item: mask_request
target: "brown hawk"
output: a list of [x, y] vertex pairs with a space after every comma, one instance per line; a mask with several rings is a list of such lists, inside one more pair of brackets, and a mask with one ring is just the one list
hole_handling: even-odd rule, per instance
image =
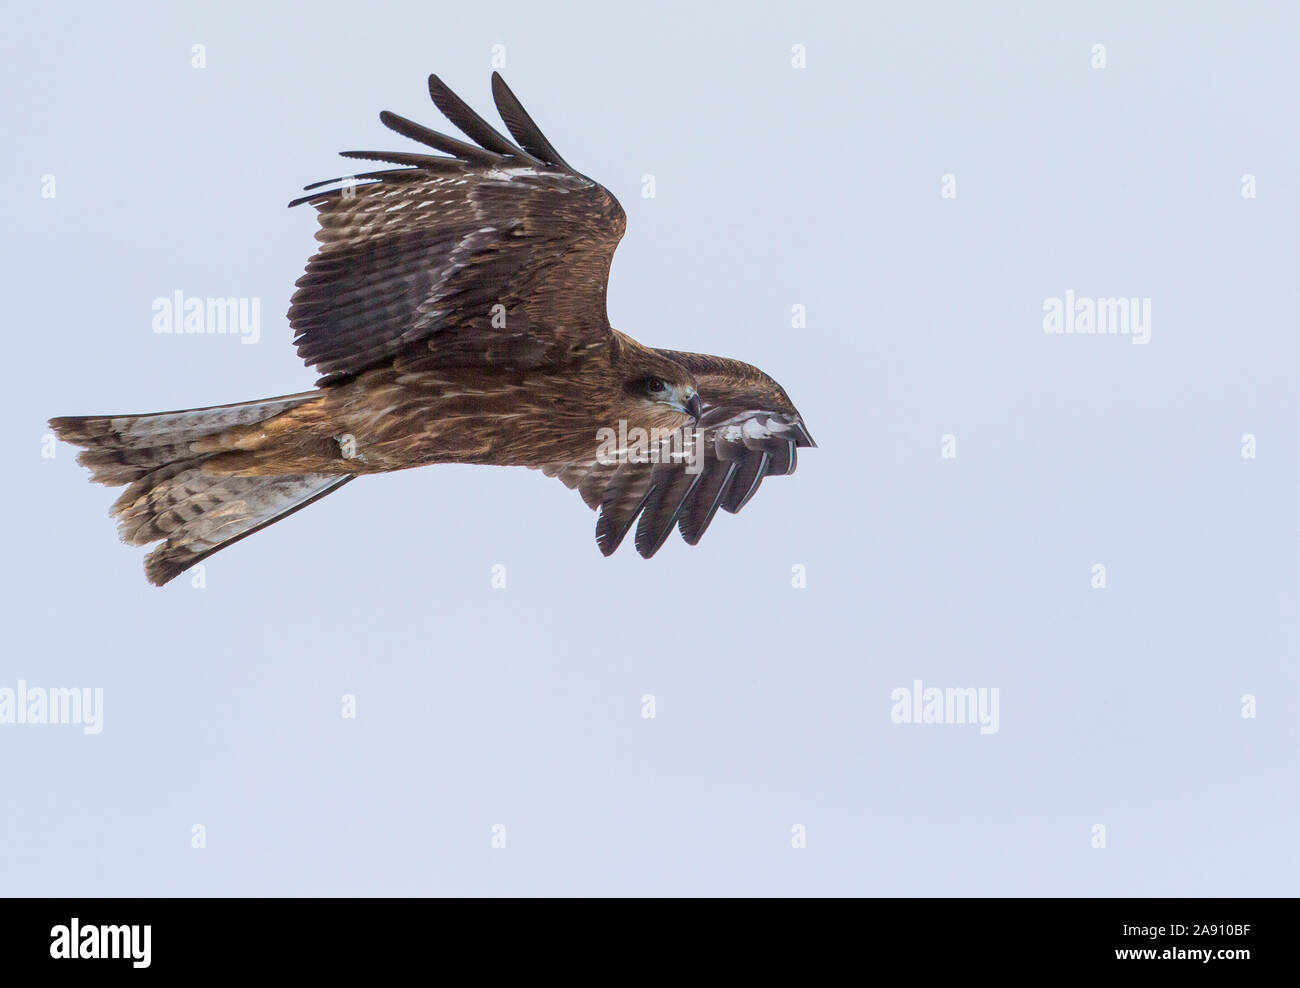
[[473, 143], [447, 136], [389, 112], [380, 115], [387, 127], [439, 153], [345, 152], [345, 156], [397, 166], [308, 186], [304, 201], [318, 209], [320, 248], [299, 280], [288, 315], [300, 356], [323, 375], [311, 392], [237, 404], [164, 413], [56, 418], [50, 424], [60, 438], [85, 448], [78, 458], [101, 484], [128, 486], [113, 507], [125, 542], [140, 545], [166, 540], [145, 559], [146, 577], [159, 586], [213, 553], [297, 511], [358, 476], [438, 463], [521, 465], [557, 477], [599, 512], [595, 536], [602, 553], [611, 554], [636, 522], [635, 547], [648, 559], [677, 525], [688, 544], [698, 542], [719, 508], [735, 513], [754, 495], [764, 477], [794, 472], [797, 448], [815, 445], [793, 404], [775, 381], [751, 365], [720, 357], [652, 349], [611, 328], [605, 308], [611, 258], [625, 228], [625, 213], [610, 191], [567, 165], [498, 75], [492, 74], [496, 106], [516, 144], [494, 129], [438, 79], [428, 79], [433, 102]]

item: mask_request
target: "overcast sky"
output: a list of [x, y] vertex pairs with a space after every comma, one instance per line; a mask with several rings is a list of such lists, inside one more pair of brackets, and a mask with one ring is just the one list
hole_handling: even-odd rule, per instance
[[[299, 17], [267, 4], [15, 7], [7, 16], [3, 45], [6, 217], [5, 554], [0, 688], [103, 690], [98, 724], [0, 724], [2, 895], [455, 894], [1277, 895], [1297, 892], [1300, 509], [1296, 325], [1300, 155], [1294, 6], [1075, 5], [646, 5], [642, 6], [321, 2]], [[613, 324], [647, 344], [741, 357], [783, 384], [820, 445], [692, 548], [674, 536], [653, 560], [596, 550], [593, 513], [557, 482], [525, 469], [437, 467], [363, 480], [208, 561], [201, 588], [187, 574], [160, 591], [144, 582], [141, 550], [119, 545], [106, 511], [115, 496], [44, 439], [49, 416], [185, 408], [300, 391], [315, 378], [296, 358], [283, 312], [313, 244], [314, 213], [283, 208], [303, 184], [352, 171], [337, 150], [412, 147], [377, 122], [384, 108], [444, 129], [424, 84], [434, 70], [487, 116], [491, 68], [501, 71], [562, 156], [618, 195], [630, 219], [610, 277]], [[154, 334], [153, 303], [175, 294], [260, 300], [260, 339]], [[928, 690], [982, 689], [987, 723], [897, 723]], [[1117, 333], [1050, 333], [1054, 311], [1077, 330], [1089, 309], [1131, 319]]]

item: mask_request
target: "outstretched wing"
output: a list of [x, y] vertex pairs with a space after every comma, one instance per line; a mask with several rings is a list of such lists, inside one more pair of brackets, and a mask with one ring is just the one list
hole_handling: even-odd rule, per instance
[[517, 145], [490, 126], [433, 75], [428, 80], [433, 102], [474, 144], [452, 138], [386, 111], [380, 117], [386, 126], [442, 154], [395, 152], [345, 152], [343, 156], [404, 166], [315, 183], [294, 205], [310, 201], [319, 212], [321, 248], [310, 260], [288, 312], [300, 357], [321, 372], [323, 384], [387, 362], [400, 354], [426, 355], [432, 350], [449, 361], [498, 363], [523, 369], [548, 366], [570, 352], [607, 338], [606, 287], [612, 255], [625, 229], [625, 214], [612, 193], [571, 168], [554, 150], [498, 74], [492, 74], [494, 102]]
[[685, 366], [695, 376], [704, 408], [698, 427], [702, 433], [695, 462], [663, 458], [657, 463], [593, 461], [549, 465], [541, 469], [579, 492], [588, 506], [598, 511], [596, 541], [603, 554], [612, 555], [636, 522], [635, 548], [646, 559], [658, 552], [676, 524], [687, 544], [696, 545], [720, 509], [736, 514], [754, 495], [765, 477], [794, 473], [798, 448], [816, 446], [796, 409], [777, 383], [753, 366], [723, 358], [661, 350], [661, 354]]

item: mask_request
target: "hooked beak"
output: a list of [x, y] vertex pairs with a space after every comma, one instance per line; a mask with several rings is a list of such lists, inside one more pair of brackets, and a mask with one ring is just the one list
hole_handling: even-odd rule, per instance
[[697, 393], [692, 395], [685, 403], [684, 408], [687, 413], [691, 416], [697, 424], [702, 416], [702, 403]]

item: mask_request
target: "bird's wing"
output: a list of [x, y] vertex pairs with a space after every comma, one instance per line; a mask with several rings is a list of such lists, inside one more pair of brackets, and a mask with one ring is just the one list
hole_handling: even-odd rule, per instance
[[749, 365], [723, 358], [660, 350], [662, 354], [687, 367], [695, 376], [703, 406], [698, 444], [680, 444], [681, 451], [692, 453], [694, 459], [659, 457], [660, 463], [619, 462], [617, 458], [594, 459], [584, 462], [552, 464], [542, 468], [543, 474], [558, 478], [570, 488], [578, 490], [587, 505], [598, 512], [596, 541], [603, 554], [612, 555], [636, 521], [635, 548], [645, 559], [655, 555], [676, 525], [687, 544], [696, 545], [720, 508], [735, 514], [753, 497], [765, 477], [792, 474], [796, 467], [796, 449], [815, 445], [797, 410], [776, 382]]
[[528, 369], [556, 362], [570, 352], [607, 338], [606, 287], [611, 258], [625, 228], [625, 214], [612, 193], [572, 169], [555, 151], [496, 72], [491, 84], [496, 105], [517, 145], [490, 126], [433, 75], [428, 84], [434, 102], [474, 143], [453, 139], [386, 111], [380, 117], [388, 127], [443, 154], [395, 152], [344, 152], [344, 156], [404, 166], [317, 183], [291, 205], [308, 202], [318, 208], [321, 246], [299, 280], [288, 315], [300, 356], [329, 382], [407, 354], [438, 353], [451, 362], [485, 362]]

